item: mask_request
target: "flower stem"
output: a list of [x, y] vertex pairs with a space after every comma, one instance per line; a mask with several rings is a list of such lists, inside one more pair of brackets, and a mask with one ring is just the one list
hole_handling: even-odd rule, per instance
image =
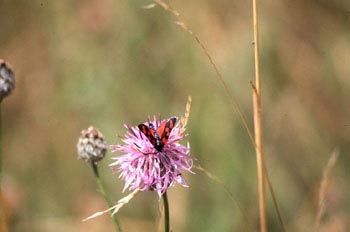
[[[91, 162], [93, 170], [97, 183], [99, 187], [99, 190], [108, 206], [108, 207], [112, 207], [112, 204], [110, 200], [103, 184], [99, 175], [99, 173], [97, 165], [95, 162]], [[117, 231], [122, 232], [122, 229], [120, 225], [118, 220], [117, 215], [113, 215], [113, 221], [117, 230]]]
[[163, 198], [164, 210], [164, 220], [165, 232], [170, 232], [170, 227], [169, 210], [169, 205], [168, 201], [167, 192], [165, 192], [162, 197]]
[[1, 99], [0, 102], [0, 213], [1, 211], [0, 217], [0, 231], [8, 232], [8, 216], [7, 203], [5, 197], [3, 193], [2, 186], [2, 148], [3, 150], [2, 141], [2, 126], [1, 107]]

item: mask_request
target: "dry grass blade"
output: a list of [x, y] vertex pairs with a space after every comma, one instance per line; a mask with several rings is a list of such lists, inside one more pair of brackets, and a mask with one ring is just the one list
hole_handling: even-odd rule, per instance
[[139, 193], [140, 191], [138, 188], [131, 193], [125, 197], [119, 200], [116, 205], [113, 206], [106, 210], [97, 212], [90, 216], [82, 220], [84, 222], [102, 215], [113, 210], [112, 215], [112, 216], [115, 214], [125, 205]]
[[188, 99], [186, 104], [186, 108], [185, 115], [182, 117], [181, 118], [182, 131], [181, 134], [185, 129], [189, 118], [191, 106], [192, 100], [191, 96], [188, 96]]
[[248, 218], [241, 207], [240, 206], [237, 199], [235, 198], [233, 194], [229, 189], [223, 182], [220, 178], [213, 174], [208, 171], [199, 165], [194, 165], [193, 167], [200, 171], [201, 171], [210, 179], [219, 184], [223, 187], [230, 197], [231, 199], [239, 210], [240, 213], [242, 217], [245, 220], [248, 231], [255, 231], [249, 222]]
[[329, 184], [329, 180], [331, 172], [337, 161], [339, 153], [337, 149], [335, 149], [331, 155], [325, 168], [323, 172], [323, 175], [322, 180], [320, 185], [319, 194], [318, 204], [317, 215], [316, 215], [314, 227], [315, 231], [318, 231], [319, 226], [326, 209], [325, 199]]
[[154, 0], [154, 2], [158, 4], [162, 7], [167, 11], [171, 12], [175, 17], [179, 17], [180, 14], [175, 10], [167, 4], [161, 0]]
[[270, 180], [269, 175], [267, 171], [265, 163], [264, 163], [263, 167], [265, 170], [265, 177], [268, 184], [269, 190], [270, 191], [274, 206], [281, 228], [283, 232], [286, 231], [285, 226], [285, 224], [281, 213], [279, 208], [276, 196], [273, 189], [272, 184]]
[[147, 9], [151, 9], [155, 7], [156, 5], [157, 4], [153, 3], [148, 5], [142, 7], [142, 8]]
[[216, 65], [208, 51], [197, 35], [191, 30], [185, 22], [181, 20], [180, 15], [177, 11], [161, 0], [154, 0], [154, 2], [158, 4], [173, 15], [176, 19], [176, 24], [178, 25], [190, 34], [192, 37], [200, 47], [205, 54], [216, 73], [219, 80], [222, 84], [225, 90], [225, 91], [229, 98], [233, 107], [238, 113], [241, 120], [252, 142], [254, 143], [254, 139], [252, 134], [248, 126], [247, 120], [240, 109], [240, 108], [235, 98], [229, 88], [223, 76]]

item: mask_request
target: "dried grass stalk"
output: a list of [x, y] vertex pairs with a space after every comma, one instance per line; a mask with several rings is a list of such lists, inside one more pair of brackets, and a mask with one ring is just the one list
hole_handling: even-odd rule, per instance
[[327, 190], [328, 190], [330, 175], [337, 161], [339, 154], [338, 150], [336, 148], [332, 153], [325, 168], [323, 172], [323, 176], [320, 185], [319, 193], [317, 214], [315, 219], [314, 228], [315, 231], [318, 231], [320, 224], [322, 218], [326, 210], [326, 206], [325, 201]]
[[181, 134], [184, 131], [188, 122], [189, 117], [190, 113], [191, 106], [192, 100], [191, 96], [188, 96], [188, 99], [186, 104], [186, 108], [185, 115], [180, 119], [182, 127], [182, 130]]
[[140, 191], [138, 188], [131, 193], [125, 197], [121, 199], [117, 202], [117, 204], [110, 208], [106, 210], [97, 212], [90, 216], [82, 220], [84, 222], [94, 218], [102, 215], [113, 210], [112, 215], [112, 216], [117, 213], [120, 209], [136, 196]]

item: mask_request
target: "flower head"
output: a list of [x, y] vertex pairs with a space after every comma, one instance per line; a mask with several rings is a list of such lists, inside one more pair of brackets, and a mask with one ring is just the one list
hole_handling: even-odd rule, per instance
[[183, 135], [184, 129], [181, 123], [175, 123], [176, 118], [165, 120], [157, 119], [155, 116], [152, 122], [149, 117], [148, 122], [141, 124], [137, 127], [132, 127], [126, 124], [127, 131], [125, 136], [122, 140], [124, 144], [111, 145], [112, 152], [121, 152], [125, 154], [113, 158], [115, 162], [111, 164], [120, 174], [120, 178], [125, 181], [125, 186], [123, 191], [128, 188], [131, 190], [137, 189], [144, 191], [155, 190], [160, 197], [168, 188], [178, 183], [187, 188], [188, 186], [181, 173], [182, 169], [191, 172], [193, 160], [190, 157], [190, 147], [179, 144], [179, 141], [183, 139], [188, 135]]
[[80, 158], [88, 162], [97, 162], [104, 158], [106, 153], [107, 147], [107, 145], [100, 131], [92, 126], [91, 126], [87, 129], [82, 131], [78, 142], [77, 147], [79, 158]]
[[12, 70], [11, 65], [5, 61], [1, 59], [0, 60], [0, 101], [11, 93], [15, 87], [15, 81], [14, 74]]

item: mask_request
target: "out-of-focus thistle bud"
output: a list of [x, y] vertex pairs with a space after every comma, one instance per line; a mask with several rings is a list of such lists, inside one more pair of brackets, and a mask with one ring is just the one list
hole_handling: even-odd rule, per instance
[[100, 131], [92, 126], [91, 125], [88, 129], [84, 130], [83, 129], [77, 145], [78, 155], [79, 157], [87, 162], [97, 162], [104, 158], [106, 153], [107, 145], [105, 141], [103, 136]]
[[0, 60], [0, 102], [14, 90], [15, 86], [15, 80], [13, 72], [10, 64], [7, 62], [1, 59]]

